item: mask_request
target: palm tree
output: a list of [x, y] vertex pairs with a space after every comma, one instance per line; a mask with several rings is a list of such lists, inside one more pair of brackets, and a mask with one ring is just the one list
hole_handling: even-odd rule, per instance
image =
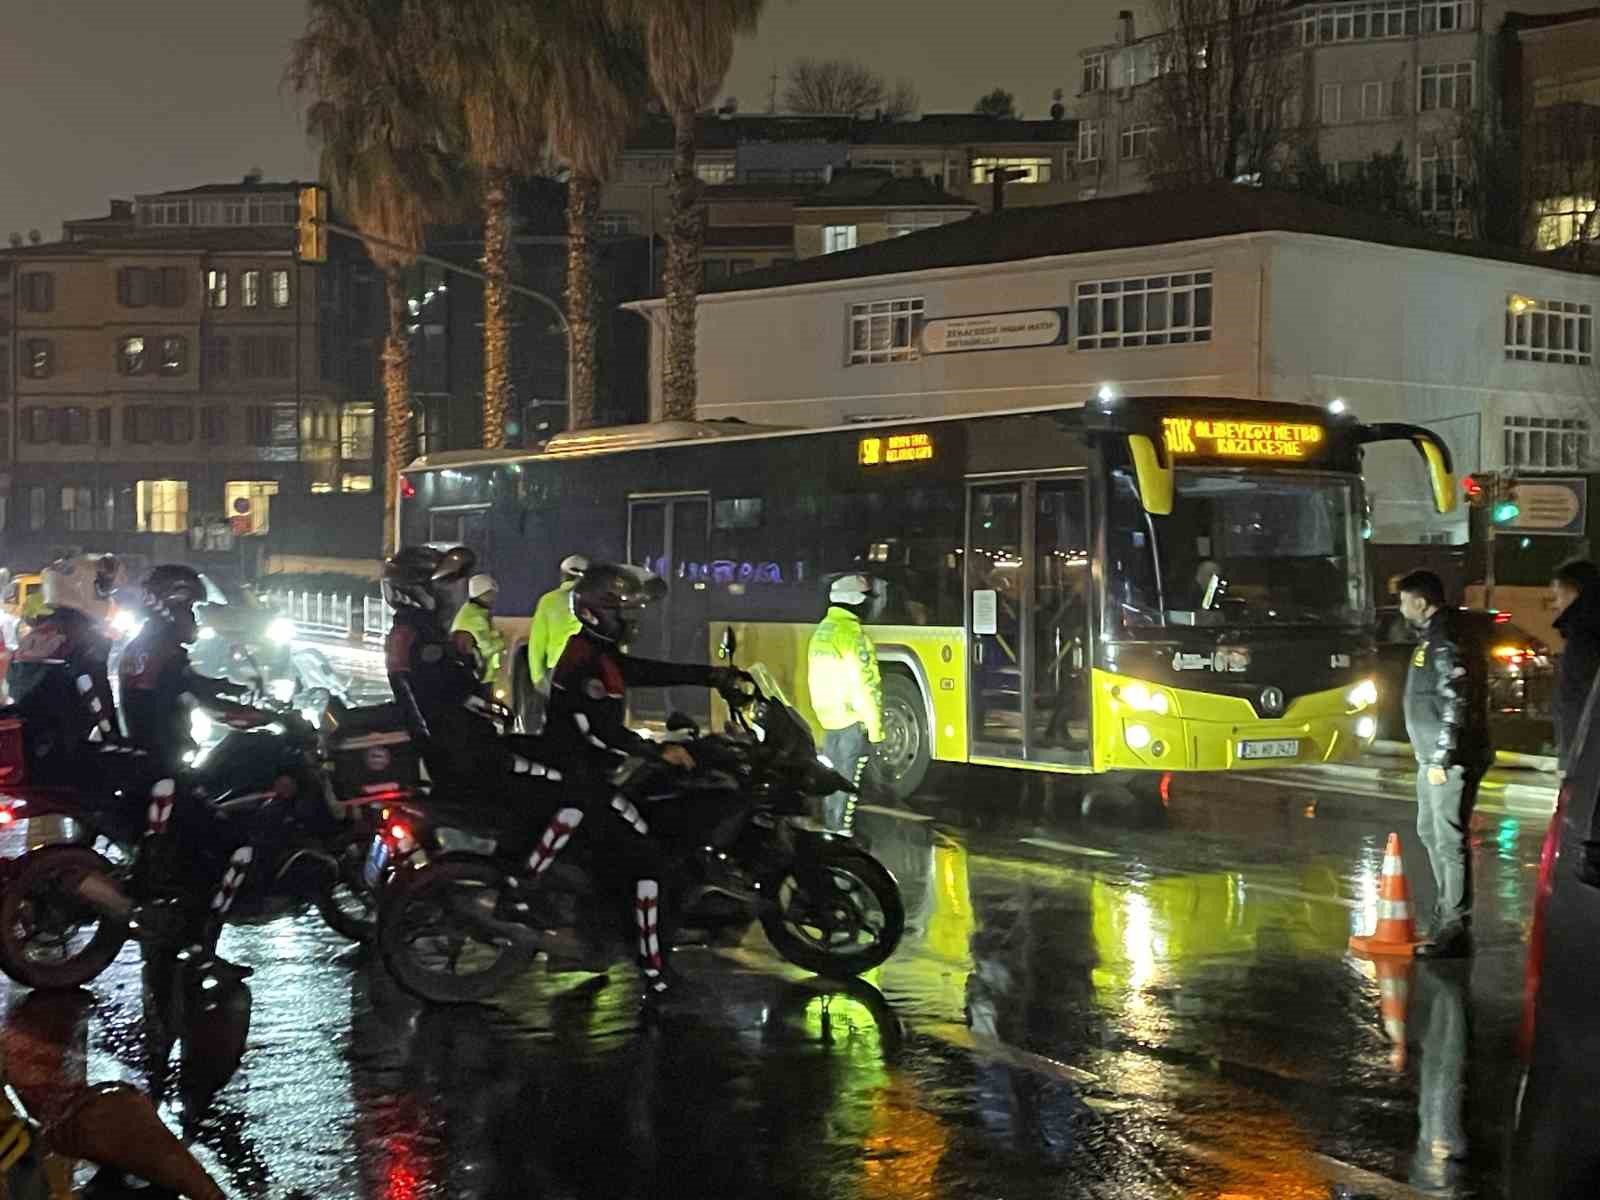
[[612, 0], [643, 30], [650, 81], [674, 125], [674, 163], [671, 180], [671, 209], [664, 284], [668, 321], [668, 342], [664, 372], [663, 419], [694, 419], [696, 400], [695, 327], [703, 225], [699, 183], [694, 170], [696, 115], [714, 98], [730, 66], [737, 34], [754, 30], [764, 0]]
[[570, 0], [557, 4], [544, 28], [545, 126], [551, 152], [568, 166], [566, 292], [572, 393], [568, 399], [570, 428], [592, 426], [595, 416], [598, 296], [595, 287], [596, 265], [592, 229], [604, 183], [638, 115], [648, 83], [640, 40], [634, 27], [618, 20], [609, 0]]
[[512, 189], [515, 178], [532, 173], [541, 163], [545, 147], [542, 114], [544, 73], [538, 69], [546, 17], [561, 6], [560, 0], [453, 0], [427, 5], [427, 20], [414, 25], [412, 50], [443, 102], [450, 107], [463, 156], [479, 174], [484, 230], [484, 334], [483, 447], [503, 449], [512, 397], [511, 362], [512, 293], [509, 286], [513, 245]]
[[[410, 44], [417, 9], [410, 0], [310, 0], [308, 26], [293, 47], [286, 79], [297, 93], [310, 98], [306, 129], [321, 150], [322, 175], [330, 184], [337, 207], [356, 228], [371, 236], [366, 248], [384, 275], [388, 305], [388, 329], [384, 352], [386, 470], [384, 495], [392, 503], [397, 494], [399, 472], [415, 455], [415, 441], [410, 402], [410, 352], [406, 273], [423, 247], [425, 226], [449, 211], [453, 180], [442, 149], [442, 115], [424, 85], [415, 61], [400, 48]], [[385, 547], [394, 549], [394, 522], [386, 521]]]

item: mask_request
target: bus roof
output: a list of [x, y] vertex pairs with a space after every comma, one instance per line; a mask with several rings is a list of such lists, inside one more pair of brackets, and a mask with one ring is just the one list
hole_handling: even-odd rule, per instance
[[[564, 432], [550, 439], [541, 451], [513, 450], [491, 452], [480, 449], [457, 450], [421, 456], [402, 469], [406, 472], [505, 464], [535, 460], [556, 459], [702, 444], [708, 440], [733, 441], [810, 436], [849, 431], [867, 431], [876, 428], [1058, 412], [1078, 412], [1090, 402], [1079, 400], [1062, 403], [981, 411], [893, 417], [824, 426], [785, 426], [749, 423], [736, 419], [709, 421], [670, 421], [615, 426]], [[1259, 411], [1286, 415], [1291, 410], [1302, 410], [1325, 420], [1328, 412], [1319, 406], [1295, 402], [1233, 397], [1185, 395], [1125, 397], [1134, 405], [1165, 401], [1199, 405], [1210, 403], [1240, 412]]]

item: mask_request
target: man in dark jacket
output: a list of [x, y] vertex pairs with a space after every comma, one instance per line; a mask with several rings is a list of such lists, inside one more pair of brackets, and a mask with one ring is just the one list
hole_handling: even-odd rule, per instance
[[1564, 641], [1557, 670], [1553, 708], [1555, 739], [1559, 770], [1564, 773], [1567, 769], [1579, 721], [1600, 667], [1600, 567], [1589, 561], [1573, 561], [1556, 568], [1551, 583], [1552, 606], [1557, 615], [1553, 625]]
[[1483, 654], [1464, 647], [1455, 614], [1445, 608], [1442, 582], [1433, 572], [1416, 571], [1404, 576], [1399, 585], [1402, 615], [1422, 632], [1413, 655], [1404, 692], [1404, 716], [1417, 763], [1418, 834], [1428, 853], [1436, 885], [1436, 918], [1431, 938], [1416, 949], [1419, 957], [1461, 957], [1471, 952], [1470, 919], [1472, 888], [1469, 836], [1471, 816], [1479, 784], [1493, 757], [1487, 726], [1486, 674]]

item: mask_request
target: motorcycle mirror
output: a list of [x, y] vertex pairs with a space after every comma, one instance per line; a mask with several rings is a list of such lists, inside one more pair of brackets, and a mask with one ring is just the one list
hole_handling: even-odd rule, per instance
[[737, 638], [732, 628], [728, 625], [723, 632], [719, 644], [719, 658], [732, 662], [737, 649]]

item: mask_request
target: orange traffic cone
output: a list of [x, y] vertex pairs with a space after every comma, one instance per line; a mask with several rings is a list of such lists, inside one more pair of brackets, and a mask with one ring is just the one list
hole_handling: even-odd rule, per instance
[[1352, 935], [1348, 943], [1352, 952], [1369, 957], [1391, 956], [1412, 957], [1418, 944], [1404, 872], [1399, 835], [1392, 832], [1389, 836], [1383, 863], [1378, 902], [1378, 918], [1374, 932], [1369, 935]]
[[1411, 973], [1415, 969], [1412, 962], [1389, 957], [1374, 959], [1380, 995], [1380, 1013], [1385, 1033], [1391, 1043], [1390, 1064], [1397, 1072], [1405, 1069], [1407, 1057], [1406, 1030]]

